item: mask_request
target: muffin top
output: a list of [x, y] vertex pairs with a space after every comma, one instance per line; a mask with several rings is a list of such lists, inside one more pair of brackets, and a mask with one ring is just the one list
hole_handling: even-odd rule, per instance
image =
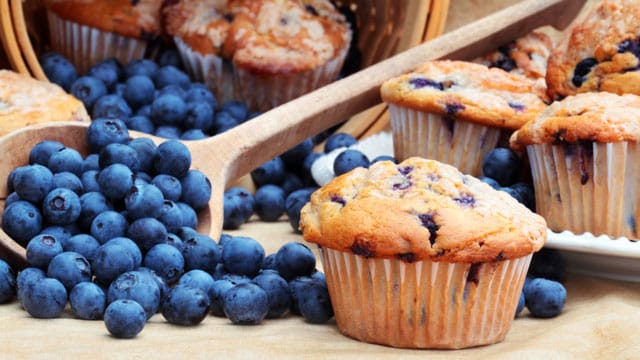
[[123, 36], [143, 39], [156, 36], [161, 34], [161, 9], [163, 0], [139, 0], [135, 1], [127, 0], [46, 0], [45, 4], [48, 9], [62, 18], [74, 22], [98, 29], [105, 32], [112, 32]]
[[409, 262], [423, 260], [476, 263], [521, 257], [540, 249], [546, 240], [546, 223], [543, 218], [529, 210], [505, 192], [499, 191], [471, 176], [462, 174], [454, 167], [432, 160], [414, 157], [397, 164], [389, 161], [376, 162], [369, 169], [357, 168], [336, 178], [313, 193], [310, 201], [302, 208], [300, 226], [305, 240], [329, 248], [374, 258], [395, 258]]
[[546, 73], [546, 66], [548, 58], [554, 46], [551, 38], [545, 33], [541, 31], [533, 31], [488, 54], [473, 61], [491, 67], [497, 67], [509, 72], [527, 77], [535, 80], [540, 79], [544, 80]]
[[232, 60], [235, 65], [256, 73], [286, 73], [312, 69], [330, 60], [347, 51], [351, 38], [351, 30], [344, 16], [327, 0], [237, 0], [223, 1], [209, 0], [205, 1], [183, 0], [176, 4], [168, 7], [164, 10], [167, 20], [167, 32], [181, 39], [194, 50], [202, 54], [210, 54], [221, 55]]
[[534, 120], [526, 124], [512, 135], [510, 139], [510, 146], [517, 150], [521, 150], [527, 145], [551, 143], [559, 144], [564, 143], [574, 143], [584, 141], [601, 143], [627, 141], [640, 141], [640, 96], [630, 94], [620, 95], [604, 92], [597, 93], [582, 93], [567, 97], [560, 101], [554, 102]]
[[560, 99], [566, 96], [582, 92], [605, 91], [621, 94], [626, 93], [640, 94], [640, 10], [640, 3], [636, 0], [604, 0], [592, 8], [586, 16], [567, 31], [549, 58], [546, 79], [549, 96], [553, 99]]
[[82, 102], [67, 93], [60, 87], [52, 83], [36, 80], [29, 76], [6, 70], [0, 70], [0, 136], [26, 126], [54, 121], [68, 121], [72, 120], [85, 121], [91, 121]]
[[381, 88], [381, 94], [383, 101], [416, 110], [451, 116], [459, 120], [464, 120], [501, 128], [516, 129], [533, 118], [547, 106], [541, 99], [544, 95], [544, 89], [537, 86], [535, 82], [522, 76], [515, 75], [498, 68], [489, 68], [482, 64], [460, 61], [441, 60], [428, 62], [411, 72], [386, 81]]

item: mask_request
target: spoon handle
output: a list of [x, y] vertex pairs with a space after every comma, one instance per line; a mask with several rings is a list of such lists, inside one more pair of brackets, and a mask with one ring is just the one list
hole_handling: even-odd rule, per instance
[[559, 28], [566, 27], [582, 7], [585, 0], [526, 0], [517, 4], [410, 49], [315, 91], [284, 104], [209, 140], [200, 141], [195, 147], [203, 147], [207, 157], [211, 159], [211, 145], [216, 144], [216, 154], [220, 161], [209, 162], [211, 166], [227, 168], [226, 181], [242, 176], [263, 163], [289, 149], [305, 139], [343, 121], [347, 118], [381, 102], [379, 88], [384, 81], [407, 72], [426, 61], [443, 58], [469, 60], [544, 25], [552, 25]]

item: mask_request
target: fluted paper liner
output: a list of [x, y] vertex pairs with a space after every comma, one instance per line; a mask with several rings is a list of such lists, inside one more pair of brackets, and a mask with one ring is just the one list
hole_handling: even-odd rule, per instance
[[123, 64], [135, 59], [140, 59], [144, 57], [147, 47], [147, 41], [123, 36], [76, 23], [61, 18], [49, 10], [47, 14], [48, 19], [52, 50], [63, 55], [74, 64], [79, 74], [86, 73], [91, 66], [103, 60], [110, 58], [115, 58]]
[[451, 116], [444, 116], [437, 114], [415, 110], [393, 104], [389, 104], [391, 124], [393, 134], [394, 150], [395, 157], [400, 161], [415, 156], [432, 159], [449, 164], [457, 168], [463, 173], [481, 177], [481, 167], [484, 156], [497, 146], [502, 129], [471, 122], [457, 120]]
[[545, 218], [550, 229], [557, 232], [568, 230], [576, 234], [589, 232], [597, 236], [605, 234], [614, 238], [623, 237], [639, 239], [637, 227], [640, 222], [640, 198], [637, 193], [640, 182], [640, 145], [630, 142], [617, 143], [551, 144], [543, 144], [526, 146], [531, 168], [536, 198], [536, 212]]
[[427, 260], [410, 263], [394, 259], [381, 259], [367, 258], [347, 252], [321, 247], [320, 252], [338, 328], [343, 334], [361, 341], [405, 348], [462, 348], [495, 343], [504, 339], [512, 323], [524, 281], [531, 259], [531, 255], [513, 259], [478, 264], [438, 262]]

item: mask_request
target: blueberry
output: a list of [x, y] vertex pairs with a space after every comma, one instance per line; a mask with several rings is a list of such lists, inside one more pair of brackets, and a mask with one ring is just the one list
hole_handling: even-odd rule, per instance
[[344, 174], [358, 167], [368, 168], [370, 163], [370, 162], [366, 155], [360, 151], [352, 149], [349, 149], [342, 152], [336, 157], [333, 165], [333, 169], [336, 176]]
[[334, 314], [326, 282], [317, 279], [313, 279], [310, 281], [301, 283], [298, 287], [295, 288], [297, 301], [297, 306], [300, 313], [307, 322], [314, 324], [319, 324], [324, 323], [333, 317]]
[[157, 88], [161, 89], [165, 86], [171, 84], [176, 84], [184, 88], [188, 88], [191, 82], [189, 77], [186, 73], [172, 65], [165, 65], [167, 66], [160, 67], [154, 76], [152, 77]]
[[75, 285], [69, 293], [69, 301], [71, 309], [78, 318], [88, 320], [94, 320], [101, 319], [105, 310], [106, 304], [106, 296], [101, 287], [94, 283], [90, 282], [82, 282]]
[[92, 152], [99, 153], [102, 148], [108, 144], [113, 143], [118, 143], [125, 144], [129, 142], [129, 134], [125, 123], [119, 119], [94, 118], [87, 130], [87, 142]]
[[124, 198], [133, 185], [134, 175], [132, 171], [125, 165], [119, 163], [115, 163], [106, 167], [99, 172], [97, 180], [102, 193], [111, 200], [120, 200]]
[[223, 309], [226, 316], [231, 320], [233, 324], [244, 325], [254, 325], [259, 323], [267, 316], [269, 309], [268, 297], [265, 291], [257, 285], [253, 283], [245, 283], [236, 285], [225, 292], [223, 300]]
[[129, 271], [119, 275], [111, 284], [107, 292], [107, 302], [110, 303], [117, 300], [124, 299], [136, 301], [143, 307], [147, 320], [156, 313], [160, 306], [160, 289], [156, 282], [148, 276], [138, 271]]
[[47, 166], [50, 157], [54, 153], [66, 147], [63, 144], [57, 141], [49, 140], [45, 140], [38, 143], [32, 147], [29, 153], [29, 164], [37, 164]]
[[324, 147], [324, 153], [328, 153], [338, 148], [343, 147], [348, 147], [357, 143], [357, 139], [350, 134], [341, 132], [333, 134], [326, 139]]
[[0, 259], [0, 304], [9, 302], [13, 297], [16, 292], [16, 277], [14, 272], [10, 265], [4, 260]]
[[94, 104], [91, 115], [93, 119], [102, 118], [121, 119], [125, 119], [132, 115], [132, 110], [125, 100], [121, 96], [114, 94], [108, 94], [99, 98]]
[[229, 113], [225, 111], [218, 111], [214, 115], [212, 127], [211, 131], [215, 134], [219, 134], [224, 132], [235, 127], [239, 124], [239, 121], [235, 118]]
[[183, 99], [178, 96], [171, 94], [164, 94], [154, 100], [151, 105], [151, 119], [156, 125], [182, 126], [187, 113], [187, 106]]
[[108, 305], [104, 314], [104, 322], [107, 329], [111, 335], [117, 338], [133, 338], [139, 334], [143, 329], [146, 323], [145, 311], [142, 306], [135, 301], [129, 300], [116, 300]]
[[134, 257], [130, 254], [125, 246], [114, 243], [106, 243], [97, 248], [91, 261], [92, 269], [96, 282], [105, 285], [109, 284], [121, 274], [133, 270], [137, 267], [135, 263]]
[[201, 269], [211, 274], [215, 271], [216, 266], [220, 261], [221, 257], [219, 247], [213, 239], [206, 235], [200, 234], [196, 234], [196, 235], [185, 240], [183, 240], [184, 244], [184, 248], [182, 251], [185, 261], [185, 270]]
[[181, 226], [176, 232], [176, 234], [183, 242], [194, 236], [198, 235], [198, 233], [195, 229], [195, 228], [185, 226]]
[[225, 317], [226, 315], [224, 311], [224, 297], [227, 291], [236, 285], [236, 284], [231, 281], [227, 279], [220, 279], [214, 281], [211, 286], [211, 311], [212, 315], [220, 317]]
[[291, 306], [290, 310], [292, 314], [301, 315], [299, 307], [299, 294], [304, 287], [305, 284], [310, 282], [317, 281], [312, 278], [308, 276], [302, 276], [289, 280], [288, 283], [289, 293], [291, 297]]
[[303, 176], [304, 176], [303, 180], [307, 180], [307, 183], [311, 182], [313, 186], [317, 186], [311, 175], [311, 168], [314, 162], [319, 158], [323, 156], [323, 153], [311, 152], [305, 159], [303, 163]]
[[92, 236], [88, 234], [80, 233], [82, 234], [77, 234], [71, 237], [68, 241], [63, 243], [63, 251], [72, 251], [78, 253], [82, 255], [87, 259], [91, 259], [100, 245], [100, 243]]
[[511, 189], [515, 191], [518, 195], [517, 199], [524, 205], [532, 211], [535, 211], [535, 196], [533, 186], [530, 184], [522, 182], [518, 182], [511, 185]]
[[175, 202], [168, 200], [164, 200], [160, 209], [160, 213], [157, 218], [165, 227], [169, 233], [177, 232], [182, 226], [183, 222], [182, 211]]
[[115, 85], [123, 76], [123, 71], [122, 66], [117, 59], [113, 58], [109, 58], [101, 61], [91, 66], [87, 72], [87, 75], [94, 77], [101, 80], [103, 82], [107, 89], [111, 90]]
[[208, 137], [209, 136], [202, 131], [203, 130], [197, 129], [190, 129], [183, 132], [180, 137], [180, 140], [189, 140], [187, 141], [194, 140], [199, 140], [204, 139]]
[[21, 200], [19, 196], [16, 192], [13, 192], [9, 194], [5, 200], [5, 202], [4, 206], [7, 207], [13, 203], [18, 201]]
[[66, 188], [57, 188], [50, 191], [43, 201], [42, 210], [43, 216], [46, 221], [51, 224], [62, 225], [70, 224], [76, 221], [79, 217], [81, 213], [81, 205], [80, 200], [77, 194], [71, 190]]
[[127, 237], [134, 241], [143, 252], [147, 251], [157, 244], [164, 242], [168, 234], [166, 228], [161, 222], [154, 218], [145, 217], [137, 219], [131, 223], [127, 231]]
[[72, 84], [77, 78], [77, 72], [73, 64], [65, 57], [59, 53], [47, 52], [40, 56], [39, 61], [48, 80], [62, 87], [65, 91], [69, 92]]
[[577, 88], [581, 87], [585, 80], [587, 75], [591, 72], [592, 68], [598, 64], [598, 60], [594, 58], [585, 58], [576, 64], [574, 70], [574, 74], [572, 78], [572, 84]]
[[21, 167], [15, 171], [13, 179], [13, 188], [20, 198], [36, 204], [41, 202], [44, 198], [53, 188], [53, 173], [47, 168], [41, 165], [35, 164]]
[[231, 273], [240, 275], [253, 276], [257, 274], [261, 267], [265, 254], [264, 249], [260, 243], [253, 238], [241, 236], [235, 236], [225, 244], [222, 251], [222, 260], [226, 269]]
[[158, 218], [162, 211], [162, 207], [164, 202], [164, 198], [162, 192], [156, 186], [148, 184], [149, 185], [136, 185], [131, 188], [123, 200], [127, 211], [127, 217], [132, 220], [133, 220], [145, 217]]
[[509, 186], [514, 183], [515, 183], [520, 173], [521, 166], [521, 162], [517, 154], [509, 148], [495, 148], [485, 155], [482, 162], [482, 171], [484, 176], [494, 179], [502, 186]]
[[90, 230], [91, 224], [94, 218], [99, 214], [105, 211], [113, 210], [113, 206], [102, 193], [94, 191], [86, 192], [80, 196], [81, 212], [79, 222], [82, 229]]
[[276, 270], [277, 272], [276, 259], [276, 253], [274, 253], [267, 255], [264, 259], [262, 265], [262, 270]]
[[142, 75], [135, 75], [128, 78], [125, 82], [123, 97], [130, 107], [135, 110], [144, 105], [151, 104], [154, 99], [155, 86], [152, 80], [148, 76]]
[[196, 229], [198, 224], [198, 219], [197, 214], [193, 208], [187, 204], [182, 202], [177, 202], [176, 204], [180, 210], [182, 214], [182, 227], [187, 227], [191, 228]]
[[540, 318], [549, 318], [557, 316], [562, 312], [567, 296], [566, 290], [561, 283], [551, 280], [540, 278], [535, 278], [528, 283], [524, 288], [525, 303], [527, 308], [533, 317]]
[[283, 181], [280, 185], [280, 188], [284, 191], [285, 197], [289, 195], [293, 191], [301, 189], [305, 186], [303, 180], [297, 175], [293, 173], [287, 172]]
[[130, 141], [128, 145], [132, 148], [137, 152], [137, 157], [139, 161], [139, 170], [147, 173], [153, 171], [153, 162], [157, 152], [157, 147], [151, 139], [147, 138], [137, 138]]
[[38, 280], [46, 278], [46, 274], [43, 269], [35, 267], [26, 267], [20, 271], [16, 277], [16, 292], [18, 301], [22, 302], [24, 292], [30, 287], [32, 287]]
[[290, 167], [294, 166], [298, 167], [302, 165], [306, 157], [312, 152], [313, 146], [313, 142], [312, 138], [308, 138], [303, 141], [292, 148], [283, 153], [281, 157], [285, 164]]
[[172, 288], [169, 292], [163, 304], [162, 314], [169, 323], [180, 325], [189, 326], [197, 325], [202, 322], [208, 313], [210, 308], [210, 300], [208, 294], [198, 288], [184, 285], [179, 285]]
[[181, 238], [177, 235], [173, 233], [168, 233], [167, 237], [166, 244], [173, 246], [181, 252], [184, 248], [184, 244]]
[[61, 245], [64, 248], [66, 244], [74, 234], [71, 233], [70, 228], [64, 226], [56, 225], [51, 225], [43, 228], [40, 234], [44, 235], [44, 234], [53, 236]]
[[281, 157], [276, 157], [262, 164], [258, 167], [251, 171], [250, 175], [253, 181], [258, 188], [266, 184], [280, 184], [284, 180], [285, 174], [285, 165]]
[[134, 267], [140, 267], [142, 263], [142, 254], [141, 250], [138, 246], [132, 239], [125, 237], [117, 237], [110, 240], [105, 244], [112, 244], [122, 246], [125, 250], [127, 255], [133, 259]]
[[75, 193], [79, 196], [83, 194], [84, 190], [82, 182], [80, 178], [76, 175], [70, 172], [60, 172], [53, 175], [53, 188], [67, 188]]
[[522, 291], [519, 298], [515, 314], [515, 317], [517, 317], [522, 311], [525, 307], [525, 298], [524, 291]]
[[99, 162], [99, 154], [95, 153], [94, 153], [87, 155], [83, 160], [82, 171], [83, 173], [87, 171], [94, 170], [98, 170], [100, 169]]
[[194, 269], [184, 273], [179, 279], [177, 284], [180, 285], [198, 288], [205, 292], [212, 299], [212, 289], [215, 281], [213, 277], [209, 273], [199, 269]]
[[30, 202], [19, 200], [4, 209], [4, 213], [2, 215], [2, 228], [9, 236], [23, 246], [26, 246], [28, 242], [42, 230], [42, 216], [39, 210], [32, 204]]
[[388, 155], [381, 155], [379, 156], [378, 156], [372, 160], [371, 160], [370, 164], [373, 164], [377, 162], [384, 161], [390, 161], [396, 164], [398, 163], [397, 159], [395, 159], [395, 157]]
[[285, 206], [290, 225], [295, 232], [300, 232], [299, 227], [300, 216], [300, 212], [302, 208], [306, 203], [310, 201], [311, 195], [315, 189], [313, 188], [305, 188], [303, 189], [297, 190], [288, 195], [285, 201]]
[[195, 210], [199, 210], [207, 206], [211, 197], [211, 184], [206, 175], [199, 170], [189, 170], [180, 181], [182, 188], [182, 194], [180, 197], [180, 201], [188, 204]]
[[118, 212], [111, 210], [107, 210], [96, 215], [91, 223], [90, 230], [91, 235], [102, 244], [103, 244], [112, 239], [112, 238], [125, 236], [128, 226], [126, 219], [123, 215]]
[[146, 116], [140, 115], [136, 115], [126, 118], [125, 123], [128, 129], [142, 132], [150, 134], [155, 134], [156, 130], [155, 124]]
[[145, 76], [152, 78], [156, 75], [159, 67], [158, 67], [157, 63], [152, 60], [148, 59], [135, 59], [130, 61], [125, 65], [124, 70], [124, 75], [128, 78], [138, 75]]
[[280, 247], [276, 254], [275, 261], [276, 267], [281, 276], [288, 281], [299, 276], [309, 276], [314, 272], [316, 264], [315, 254], [305, 245], [299, 242], [289, 242]]
[[167, 174], [179, 178], [185, 177], [191, 165], [191, 155], [188, 148], [185, 145], [178, 141], [172, 140], [167, 140], [160, 144], [158, 147], [156, 156], [154, 160], [154, 168], [157, 174]]
[[156, 244], [144, 255], [143, 265], [148, 268], [155, 271], [167, 284], [171, 284], [178, 280], [184, 271], [184, 258], [179, 250], [173, 246], [166, 244]]
[[183, 67], [181, 58], [179, 53], [176, 48], [171, 47], [166, 49], [162, 51], [158, 57], [157, 62], [160, 67], [164, 66], [171, 65], [179, 69]]
[[160, 89], [155, 92], [155, 95], [154, 100], [163, 95], [165, 95], [169, 94], [177, 96], [184, 100], [186, 95], [186, 91], [180, 85], [176, 84], [169, 84]]
[[85, 257], [78, 253], [69, 251], [65, 251], [53, 257], [49, 263], [47, 270], [47, 277], [54, 278], [60, 281], [69, 292], [77, 283], [91, 281], [92, 277], [91, 267], [89, 262]]
[[534, 253], [528, 273], [531, 276], [538, 278], [544, 278], [560, 282], [564, 281], [566, 274], [566, 261], [561, 252], [555, 249], [543, 248], [539, 252]]
[[255, 202], [254, 196], [247, 190], [241, 187], [233, 187], [225, 191], [223, 205], [223, 229], [238, 229], [242, 224], [246, 223], [254, 212]]
[[90, 112], [97, 99], [107, 94], [108, 90], [103, 81], [95, 77], [89, 76], [82, 76], [73, 82], [70, 88], [70, 92], [73, 96], [82, 101], [86, 109]]
[[481, 181], [488, 184], [489, 185], [493, 188], [499, 190], [501, 189], [501, 185], [495, 180], [489, 177], [483, 176], [478, 179]]
[[105, 146], [99, 153], [99, 165], [101, 169], [103, 169], [110, 165], [118, 163], [126, 166], [133, 172], [138, 172], [140, 169], [140, 162], [137, 151], [132, 147], [126, 144], [113, 143]]
[[66, 305], [67, 301], [67, 292], [63, 284], [56, 279], [50, 278], [42, 278], [34, 282], [31, 286], [27, 286], [22, 294], [21, 299], [22, 304], [26, 311], [32, 316], [38, 318], [55, 318], [60, 316]]
[[142, 276], [146, 276], [148, 280], [156, 284], [160, 290], [160, 305], [157, 312], [160, 312], [162, 308], [162, 304], [168, 293], [170, 289], [169, 285], [165, 282], [163, 278], [161, 277], [153, 270], [143, 266], [141, 266], [136, 269], [137, 273], [138, 271]]
[[208, 103], [204, 102], [189, 102], [185, 104], [187, 109], [184, 119], [184, 127], [190, 129], [198, 129], [202, 131], [207, 131], [213, 127], [214, 119], [214, 110]]
[[217, 107], [217, 99], [213, 94], [207, 87], [202, 84], [192, 83], [190, 87], [187, 90], [184, 98], [187, 103], [204, 103], [208, 105], [214, 111]]
[[243, 102], [238, 100], [231, 100], [226, 102], [221, 105], [220, 110], [228, 113], [234, 117], [240, 124], [246, 120], [247, 120], [248, 114], [248, 109], [247, 104]]
[[288, 311], [290, 307], [291, 297], [289, 293], [288, 285], [287, 281], [280, 276], [277, 271], [262, 270], [261, 273], [254, 277], [252, 281], [262, 288], [267, 293], [269, 308], [267, 315], [267, 318], [275, 318], [284, 316]]
[[270, 222], [277, 221], [285, 211], [285, 193], [283, 189], [276, 185], [271, 184], [267, 184], [260, 187], [256, 192], [254, 197], [255, 199], [255, 211], [261, 221]]
[[181, 139], [183, 133], [180, 127], [176, 126], [171, 126], [161, 125], [163, 126], [158, 126], [155, 130], [153, 134], [157, 137], [163, 138], [166, 139], [177, 140]]
[[53, 153], [49, 159], [47, 167], [54, 173], [65, 172], [70, 172], [77, 175], [81, 175], [84, 161], [81, 154], [77, 150], [70, 148], [65, 148]]

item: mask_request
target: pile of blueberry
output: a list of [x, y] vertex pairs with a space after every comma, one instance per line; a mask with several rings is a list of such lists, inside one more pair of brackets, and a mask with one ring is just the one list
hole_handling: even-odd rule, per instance
[[253, 238], [224, 235], [218, 241], [197, 232], [197, 211], [207, 204], [211, 194], [211, 185], [203, 173], [190, 168], [190, 154], [185, 145], [172, 139], [157, 145], [145, 138], [130, 140], [126, 125], [118, 119], [95, 119], [87, 130], [87, 142], [93, 153], [83, 158], [79, 152], [55, 141], [43, 141], [34, 146], [29, 153], [29, 165], [18, 167], [10, 173], [8, 184], [11, 194], [6, 200], [2, 221], [3, 230], [26, 248], [28, 266], [14, 278], [11, 268], [0, 262], [0, 300], [9, 301], [14, 291], [26, 311], [34, 317], [51, 318], [59, 316], [68, 304], [76, 317], [84, 319], [103, 319], [109, 332], [118, 337], [133, 337], [142, 330], [147, 320], [159, 311], [170, 324], [197, 325], [210, 313], [227, 317], [235, 324], [257, 324], [267, 317], [280, 317], [290, 312], [301, 314], [310, 323], [323, 323], [333, 316], [324, 275], [317, 271], [314, 254], [301, 243], [287, 243], [275, 254], [266, 256], [263, 247]]
[[490, 185], [495, 189], [507, 192], [521, 203], [531, 210], [535, 212], [535, 202], [534, 189], [530, 182], [522, 181], [524, 168], [522, 160], [518, 154], [509, 148], [501, 147], [497, 147], [489, 152], [483, 159], [482, 164], [482, 170], [483, 176], [478, 179]]
[[566, 301], [567, 293], [565, 288], [562, 283], [564, 280], [566, 272], [566, 265], [561, 253], [554, 249], [543, 248], [539, 252], [534, 253], [530, 267], [521, 294], [516, 312], [517, 317], [525, 307], [529, 310], [530, 315], [537, 318], [549, 318], [557, 316], [562, 313]]
[[112, 58], [101, 61], [90, 67], [86, 74], [79, 75], [71, 62], [60, 54], [51, 52], [43, 54], [40, 59], [43, 70], [50, 81], [59, 85], [65, 90], [81, 100], [92, 118], [116, 118], [124, 121], [129, 129], [143, 132], [169, 139], [196, 140], [221, 133], [258, 115], [258, 113], [250, 113], [245, 103], [236, 99], [219, 105], [216, 98], [204, 84], [192, 81], [183, 69], [180, 59], [174, 48], [170, 48], [161, 54], [157, 60], [149, 59], [135, 59], [124, 65]]

